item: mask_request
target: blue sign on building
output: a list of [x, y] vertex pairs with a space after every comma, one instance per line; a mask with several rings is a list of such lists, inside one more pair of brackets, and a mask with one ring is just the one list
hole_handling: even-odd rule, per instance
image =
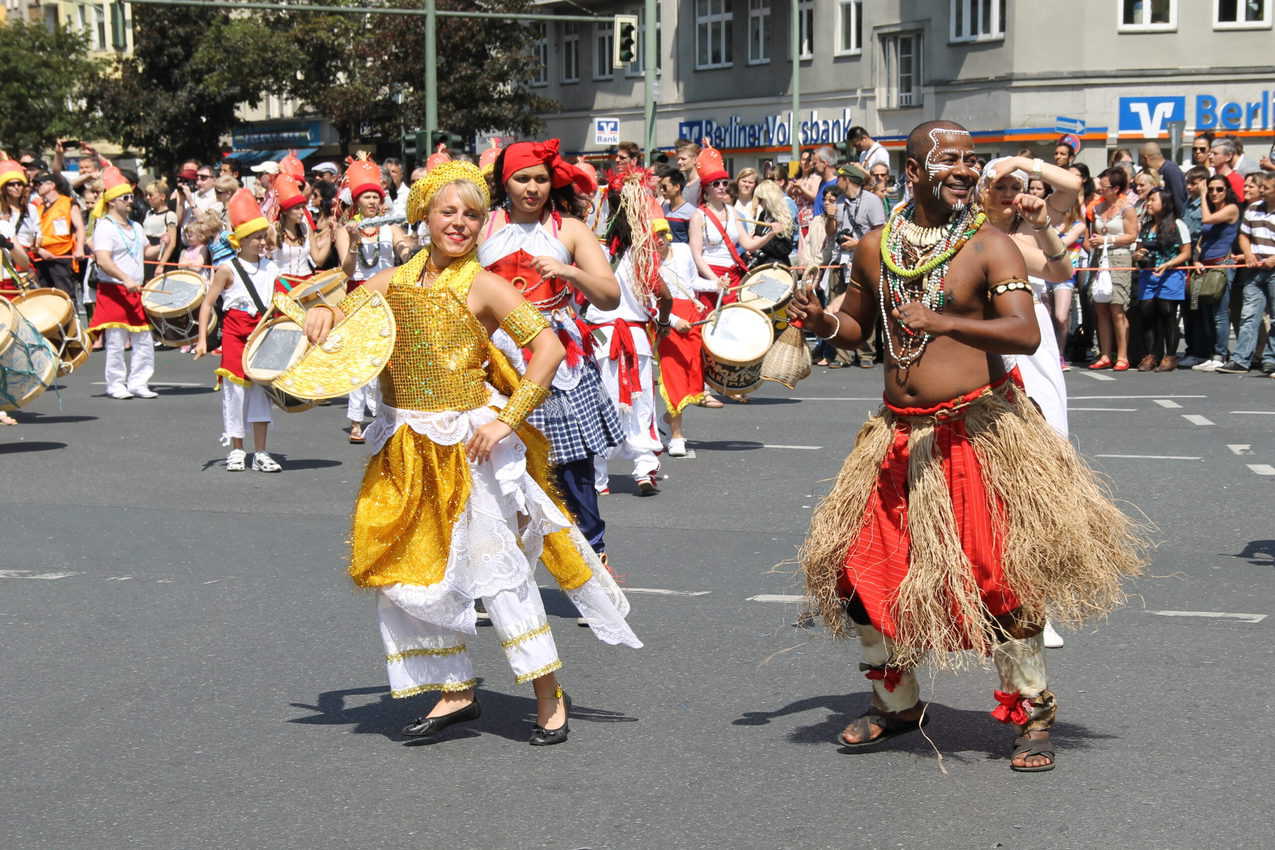
[[1154, 138], [1167, 131], [1166, 123], [1172, 121], [1186, 121], [1186, 96], [1163, 96], [1161, 97], [1120, 97], [1119, 102], [1118, 129], [1122, 132], [1133, 132], [1148, 138]]

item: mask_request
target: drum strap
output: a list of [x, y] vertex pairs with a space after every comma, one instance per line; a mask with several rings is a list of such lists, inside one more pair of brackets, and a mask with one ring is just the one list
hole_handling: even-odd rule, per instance
[[264, 319], [268, 311], [256, 290], [253, 280], [240, 263], [239, 259], [237, 256], [232, 259], [232, 263], [243, 281], [248, 292], [258, 311], [258, 316]]
[[702, 205], [700, 208], [704, 213], [707, 219], [714, 225], [721, 236], [724, 244], [727, 248], [736, 266], [742, 270], [746, 270], [747, 266], [742, 259], [722, 223], [707, 205]]

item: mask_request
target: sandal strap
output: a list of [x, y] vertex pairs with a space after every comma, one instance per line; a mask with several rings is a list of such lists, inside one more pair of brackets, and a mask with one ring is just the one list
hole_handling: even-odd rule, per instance
[[1052, 740], [1048, 738], [1044, 739], [1034, 739], [1025, 735], [1014, 739], [1014, 748], [1011, 759], [1021, 755], [1036, 756], [1043, 756], [1049, 758], [1052, 762], [1055, 758], [1055, 752], [1052, 746]]

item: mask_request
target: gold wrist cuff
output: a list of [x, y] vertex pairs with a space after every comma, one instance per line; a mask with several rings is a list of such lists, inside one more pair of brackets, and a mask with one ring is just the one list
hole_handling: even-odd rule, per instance
[[511, 338], [517, 346], [522, 347], [526, 345], [543, 330], [549, 327], [549, 321], [531, 304], [524, 301], [508, 313], [500, 322], [500, 326]]
[[341, 300], [337, 306], [343, 315], [348, 315], [369, 299], [374, 294], [364, 285], [360, 285]]
[[525, 378], [519, 384], [496, 419], [515, 429], [525, 421], [529, 414], [547, 399], [551, 391]]

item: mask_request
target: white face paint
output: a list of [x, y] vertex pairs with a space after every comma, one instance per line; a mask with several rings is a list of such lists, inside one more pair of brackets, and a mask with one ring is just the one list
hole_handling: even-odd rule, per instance
[[[972, 135], [966, 130], [954, 128], [932, 128], [928, 134], [932, 144], [925, 158], [925, 165], [931, 184], [931, 190], [935, 198], [941, 200], [941, 189], [943, 180], [954, 166], [952, 164], [937, 162], [938, 158], [946, 154], [954, 154], [960, 161], [964, 153], [963, 148], [955, 144], [952, 138], [945, 141], [941, 140], [940, 136], [960, 138], [968, 138]], [[952, 208], [957, 211], [964, 210], [966, 201], [956, 201]], [[977, 173], [981, 170], [975, 164], [972, 169]]]

